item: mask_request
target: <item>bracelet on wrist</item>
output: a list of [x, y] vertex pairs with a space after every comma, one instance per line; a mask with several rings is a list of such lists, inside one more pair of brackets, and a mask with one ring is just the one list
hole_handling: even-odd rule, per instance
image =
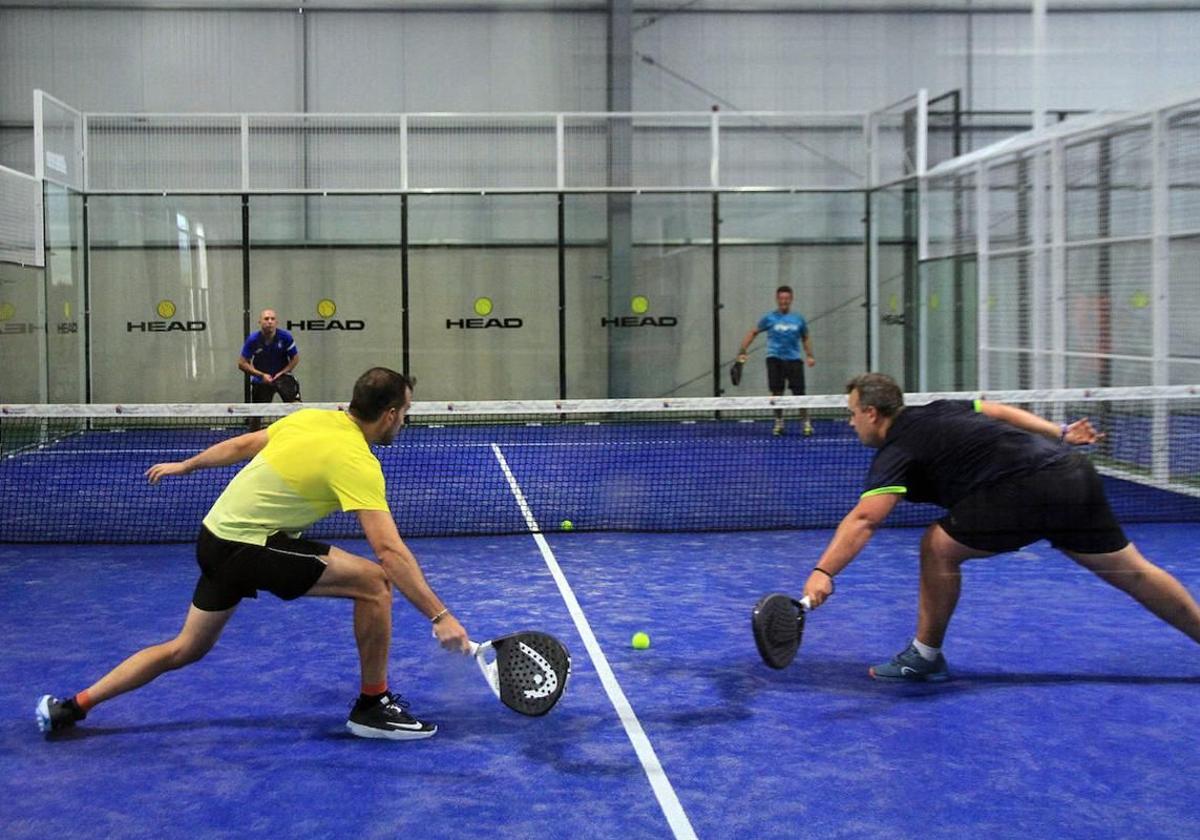
[[831, 582], [831, 585], [835, 585], [834, 582], [834, 575], [823, 569], [818, 566], [814, 566], [812, 571], [822, 573], [829, 578]]
[[431, 624], [436, 624], [444, 617], [449, 614], [449, 608], [444, 608], [430, 619]]
[[1070, 426], [1066, 423], [1062, 423], [1060, 426], [1060, 434], [1059, 441], [1064, 443]]

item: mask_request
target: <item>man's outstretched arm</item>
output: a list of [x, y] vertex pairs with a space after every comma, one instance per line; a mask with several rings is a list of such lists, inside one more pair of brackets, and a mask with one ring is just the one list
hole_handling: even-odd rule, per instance
[[260, 430], [224, 440], [181, 462], [170, 462], [155, 464], [144, 473], [150, 484], [157, 484], [163, 477], [175, 475], [184, 475], [198, 470], [224, 466], [249, 460], [265, 447], [268, 441], [268, 430]]
[[833, 593], [833, 578], [847, 566], [867, 544], [879, 526], [888, 516], [901, 497], [899, 493], [890, 492], [864, 496], [858, 503], [842, 520], [805, 584], [804, 592], [815, 608]]
[[1087, 417], [1069, 424], [1059, 424], [1017, 407], [1000, 403], [978, 400], [977, 410], [987, 416], [1010, 424], [1026, 431], [1055, 440], [1060, 440], [1073, 445], [1087, 445], [1101, 439], [1104, 435], [1097, 433]]

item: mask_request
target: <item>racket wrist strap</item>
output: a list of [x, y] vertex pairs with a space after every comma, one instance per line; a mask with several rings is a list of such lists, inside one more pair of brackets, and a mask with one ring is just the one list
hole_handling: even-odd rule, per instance
[[431, 624], [437, 624], [442, 619], [450, 612], [448, 608], [444, 608], [430, 619]]

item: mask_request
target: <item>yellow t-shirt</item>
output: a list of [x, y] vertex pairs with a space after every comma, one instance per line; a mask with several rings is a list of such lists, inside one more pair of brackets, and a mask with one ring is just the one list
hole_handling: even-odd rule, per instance
[[271, 534], [282, 531], [293, 536], [333, 511], [374, 510], [388, 511], [382, 468], [358, 426], [345, 412], [304, 408], [273, 423], [267, 430], [269, 443], [232, 479], [203, 520], [209, 531], [223, 539], [262, 545]]

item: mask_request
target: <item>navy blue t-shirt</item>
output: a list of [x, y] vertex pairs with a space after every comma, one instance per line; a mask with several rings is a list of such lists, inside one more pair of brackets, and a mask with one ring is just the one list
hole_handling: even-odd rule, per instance
[[[254, 368], [268, 374], [276, 374], [286, 366], [289, 360], [298, 354], [294, 338], [287, 330], [277, 329], [270, 342], [265, 341], [261, 331], [256, 331], [248, 337], [241, 351], [241, 356], [251, 361]], [[255, 383], [261, 382], [261, 377], [251, 375], [251, 381]]]
[[939, 400], [923, 406], [905, 407], [894, 419], [882, 446], [876, 453], [865, 482], [863, 496], [897, 492], [912, 502], [931, 502], [948, 509], [979, 488], [1007, 477], [1029, 473], [1065, 457], [1069, 451], [1068, 447], [978, 412], [976, 401]]

